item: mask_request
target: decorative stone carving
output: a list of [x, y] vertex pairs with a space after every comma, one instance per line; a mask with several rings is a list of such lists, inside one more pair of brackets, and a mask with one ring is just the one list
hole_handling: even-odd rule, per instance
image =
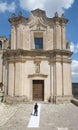
[[18, 16], [22, 16], [22, 12], [20, 11], [18, 14]]
[[63, 18], [65, 18], [64, 13], [60, 16]]
[[40, 74], [36, 73], [38, 74], [32, 74], [28, 75], [28, 78], [38, 77], [47, 78], [49, 76], [45, 74]]
[[16, 17], [15, 13], [13, 13], [12, 16], [12, 18]]
[[[13, 36], [12, 38], [12, 31], [11, 34], [11, 49], [9, 50], [3, 50], [3, 54], [1, 58], [3, 58], [3, 62], [1, 62], [3, 66], [3, 81], [2, 81], [6, 89], [3, 91], [5, 91], [6, 101], [11, 100], [22, 101], [24, 100], [33, 101], [34, 97], [33, 93], [34, 89], [33, 90], [34, 86], [36, 86], [38, 90], [38, 85], [41, 90], [43, 95], [41, 96], [45, 98], [39, 99], [41, 100], [48, 101], [49, 98], [49, 102], [52, 101], [56, 103], [62, 100], [64, 95], [64, 94], [70, 96], [71, 96], [71, 70], [70, 68], [71, 60], [70, 56], [72, 55], [72, 52], [65, 48], [69, 48], [69, 44], [66, 45], [65, 28], [65, 26], [68, 20], [64, 17], [64, 13], [60, 18], [59, 16], [57, 12], [56, 12], [54, 17], [53, 18], [49, 18], [45, 15], [45, 11], [41, 11], [40, 9], [35, 9], [37, 10], [31, 11], [31, 16], [27, 18], [23, 17], [21, 12], [19, 12], [18, 16], [13, 15], [9, 20], [12, 26]], [[34, 37], [39, 38], [43, 37], [43, 49], [39, 49], [35, 47]], [[34, 84], [33, 80], [39, 80], [38, 84]], [[12, 96], [8, 100], [9, 95]], [[23, 27], [25, 30], [25, 32], [23, 32]], [[12, 47], [13, 43], [14, 45], [12, 49]], [[20, 31], [19, 33], [18, 35], [18, 31]], [[40, 80], [42, 80], [41, 82], [40, 84]], [[68, 100], [68, 97], [67, 99], [64, 100]], [[68, 79], [67, 81], [65, 80]]]
[[40, 24], [37, 24], [37, 25], [36, 29], [39, 30], [40, 30]]
[[58, 13], [56, 11], [55, 13], [55, 17], [58, 17]]
[[40, 73], [40, 62], [36, 62], [36, 67], [35, 71], [36, 73]]
[[66, 49], [70, 49], [70, 42], [68, 40], [66, 44]]

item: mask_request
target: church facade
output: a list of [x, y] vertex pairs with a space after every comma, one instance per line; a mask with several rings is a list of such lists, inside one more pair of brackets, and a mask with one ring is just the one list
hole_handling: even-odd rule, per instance
[[17, 17], [14, 13], [12, 16], [9, 20], [9, 21], [11, 25], [11, 33], [10, 44], [8, 48], [9, 49], [6, 49], [0, 50], [2, 58], [2, 62], [0, 62], [2, 65], [2, 75], [1, 73], [2, 78], [0, 79], [3, 84], [4, 97], [7, 102], [12, 102], [25, 101], [29, 102], [36, 101], [50, 102], [57, 103], [71, 102], [70, 101], [72, 97], [72, 92], [71, 71], [71, 57], [72, 53], [69, 48], [69, 45], [66, 39], [66, 25], [68, 21], [64, 16], [64, 14], [63, 13], [61, 17], [59, 17], [57, 12], [56, 12], [54, 17], [52, 18], [48, 18], [45, 13], [45, 11], [38, 9], [31, 11], [31, 15], [27, 18], [23, 17], [21, 12], [20, 12]]

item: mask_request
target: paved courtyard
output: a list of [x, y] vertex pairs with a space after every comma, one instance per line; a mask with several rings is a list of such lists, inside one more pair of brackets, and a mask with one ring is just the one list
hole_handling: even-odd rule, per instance
[[[30, 121], [32, 115], [31, 114], [33, 110], [33, 105], [35, 104], [31, 103], [33, 104], [22, 104], [24, 103], [20, 104], [10, 105], [1, 103], [0, 106], [0, 130], [32, 130], [36, 129], [41, 130], [78, 130], [78, 107], [72, 104], [73, 103], [67, 104], [62, 104], [58, 105], [50, 104], [39, 103], [40, 105], [40, 110], [39, 127], [37, 128], [28, 128], [28, 125]], [[34, 119], [37, 118], [39, 117], [34, 117]]]

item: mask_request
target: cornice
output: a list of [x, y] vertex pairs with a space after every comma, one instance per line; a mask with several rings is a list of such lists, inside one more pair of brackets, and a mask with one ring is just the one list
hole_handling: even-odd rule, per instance
[[60, 57], [60, 58], [55, 57], [55, 58], [50, 59], [50, 63], [54, 63], [58, 62], [63, 63], [71, 63], [73, 61], [71, 59], [65, 58]]
[[49, 50], [26, 50], [18, 49], [16, 50], [6, 50], [3, 54], [4, 57], [10, 57], [14, 56], [12, 57], [23, 56], [29, 56], [33, 57], [40, 56], [53, 57], [55, 56], [56, 58], [56, 55], [60, 55], [64, 56], [62, 55], [70, 57], [70, 56], [74, 53], [68, 50], [61, 50], [57, 49]]
[[25, 63], [26, 62], [26, 58], [20, 57], [12, 57], [5, 59], [8, 61], [6, 62], [13, 63], [21, 62]]
[[68, 20], [69, 19], [58, 17], [53, 17], [52, 20], [54, 23], [58, 22], [62, 24], [63, 23], [67, 24]]
[[7, 20], [12, 24], [15, 24], [23, 22], [28, 22], [28, 18], [22, 17], [24, 16], [20, 16], [16, 17], [17, 16], [13, 17], [12, 17]]
[[37, 57], [35, 58], [34, 59], [34, 63], [41, 63], [42, 58]]
[[33, 24], [32, 21], [35, 21], [33, 20], [34, 18], [39, 19], [37, 18], [41, 19], [39, 20], [42, 25], [46, 27], [49, 23], [50, 26], [54, 26], [52, 25], [56, 23], [56, 22], [65, 23], [65, 25], [68, 21], [69, 20], [64, 17], [65, 16], [59, 17], [55, 17], [51, 18], [47, 17], [45, 11], [40, 9], [35, 9], [37, 10], [33, 10], [32, 9], [31, 14], [28, 18], [23, 17], [22, 14], [23, 13], [19, 13], [17, 17], [15, 14], [12, 14], [12, 17], [7, 20], [12, 24], [15, 24], [23, 22], [24, 23], [28, 23], [28, 26], [30, 24], [32, 28]]

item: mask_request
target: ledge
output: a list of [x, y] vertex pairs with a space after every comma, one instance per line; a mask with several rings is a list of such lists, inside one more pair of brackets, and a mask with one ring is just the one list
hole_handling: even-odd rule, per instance
[[3, 55], [6, 57], [10, 57], [23, 56], [33, 56], [31, 57], [36, 56], [46, 56], [51, 57], [49, 56], [53, 57], [57, 55], [63, 55], [61, 56], [65, 55], [63, 56], [69, 56], [70, 57], [73, 53], [73, 52], [66, 50], [55, 49], [51, 50], [28, 50], [19, 49], [15, 50], [6, 50]]
[[41, 74], [32, 74], [27, 76], [29, 77], [27, 78], [39, 77], [47, 78], [48, 76], [49, 75]]
[[71, 102], [77, 106], [78, 106], [78, 100], [76, 99], [72, 99]]

